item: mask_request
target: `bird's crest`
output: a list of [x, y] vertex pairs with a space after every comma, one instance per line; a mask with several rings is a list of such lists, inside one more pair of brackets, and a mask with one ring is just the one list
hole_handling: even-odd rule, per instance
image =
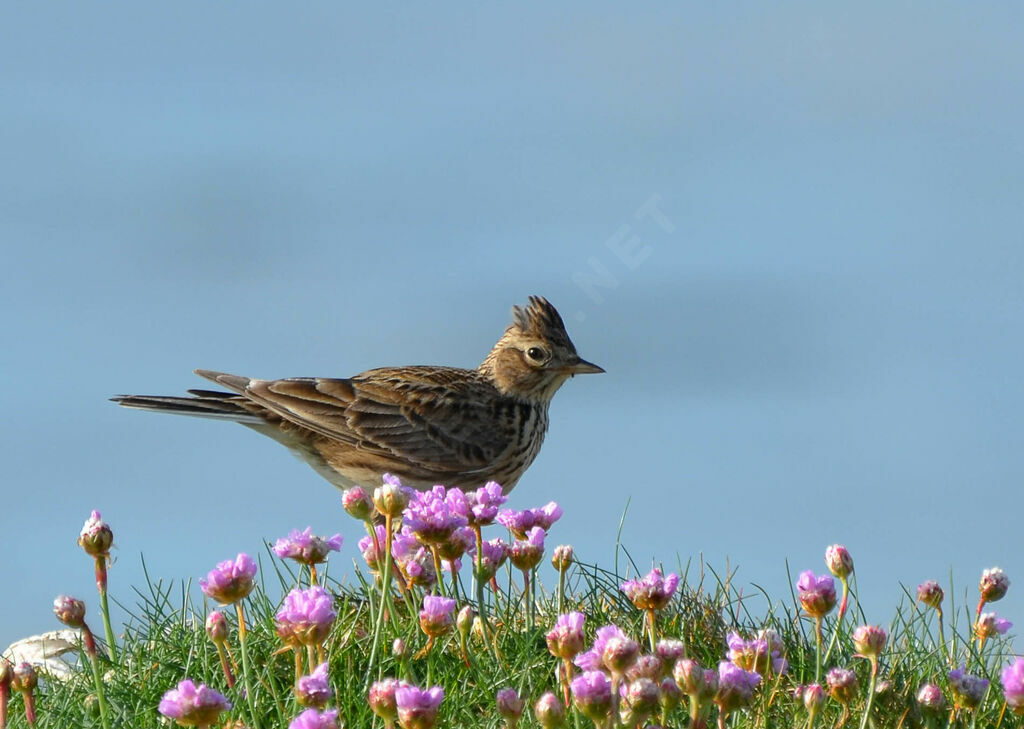
[[512, 310], [513, 324], [520, 329], [523, 333], [547, 340], [558, 339], [568, 340], [568, 338], [562, 318], [557, 311], [545, 298], [538, 296], [529, 296], [529, 303], [526, 307], [514, 306]]

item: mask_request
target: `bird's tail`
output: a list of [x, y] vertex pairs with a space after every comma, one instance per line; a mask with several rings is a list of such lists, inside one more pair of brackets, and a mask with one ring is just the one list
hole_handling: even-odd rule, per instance
[[114, 402], [128, 408], [232, 421], [247, 424], [261, 424], [265, 422], [263, 418], [246, 408], [243, 404], [246, 400], [233, 393], [207, 390], [189, 390], [191, 397], [139, 395], [121, 395], [110, 398]]

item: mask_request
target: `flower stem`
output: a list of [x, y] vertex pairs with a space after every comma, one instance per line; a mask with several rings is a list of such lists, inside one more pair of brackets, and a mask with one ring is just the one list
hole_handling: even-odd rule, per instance
[[559, 569], [558, 584], [557, 609], [559, 615], [563, 613], [564, 594], [566, 569]]
[[650, 639], [650, 645], [652, 653], [655, 653], [657, 641], [656, 632], [656, 615], [655, 610], [652, 608], [647, 610], [646, 615], [649, 629]]
[[36, 716], [34, 699], [34, 695], [31, 689], [22, 690], [25, 712], [27, 722], [30, 727], [34, 727], [36, 723]]
[[226, 680], [227, 686], [230, 688], [234, 688], [235, 682], [226, 650], [223, 641], [218, 641], [216, 644], [218, 654]]
[[101, 606], [101, 611], [104, 627], [105, 636], [111, 661], [117, 662], [117, 648], [110, 620], [110, 614], [108, 602], [106, 555], [100, 555], [95, 558], [95, 573]]
[[[473, 527], [475, 536], [477, 553], [475, 576], [474, 580], [477, 604], [477, 611], [481, 621], [485, 643], [490, 647], [490, 628], [484, 596], [483, 551], [482, 527], [476, 523]], [[492, 647], [492, 653], [496, 653]]]
[[239, 641], [242, 658], [243, 687], [250, 712], [250, 719], [255, 727], [257, 721], [257, 716], [252, 688], [252, 682], [248, 656], [247, 641], [247, 633], [244, 614], [244, 610], [240, 601], [235, 603], [238, 625]]
[[821, 678], [822, 656], [822, 646], [823, 642], [822, 629], [822, 617], [818, 616], [815, 620], [816, 646], [816, 659], [815, 682], [820, 683]]
[[445, 590], [441, 560], [438, 548], [436, 545], [432, 545], [431, 550], [436, 576], [434, 587], [434, 593], [445, 596]]
[[100, 670], [98, 653], [93, 635], [88, 626], [83, 624], [82, 629], [83, 640], [91, 665], [101, 718], [104, 729], [110, 729], [110, 725], [106, 700], [103, 688], [103, 682]]
[[391, 592], [392, 558], [392, 519], [391, 515], [385, 515], [385, 540], [384, 567], [382, 579], [382, 597], [374, 627], [374, 633], [369, 668], [366, 679], [366, 689], [373, 678], [380, 637]]
[[878, 666], [877, 658], [873, 657], [871, 660], [871, 671], [866, 704], [860, 725], [860, 729], [866, 729], [873, 704], [875, 693], [877, 680]]
[[[849, 593], [848, 582], [844, 576], [840, 578], [842, 589], [842, 596], [835, 625], [834, 630], [827, 649], [821, 663], [826, 665], [833, 649], [837, 641], [843, 619], [847, 610]], [[816, 680], [820, 680], [820, 676], [816, 676]]]

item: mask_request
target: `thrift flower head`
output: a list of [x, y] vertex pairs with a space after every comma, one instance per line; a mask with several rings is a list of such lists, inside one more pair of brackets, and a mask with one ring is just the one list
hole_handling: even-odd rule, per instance
[[22, 692], [28, 692], [35, 689], [38, 683], [38, 675], [33, 665], [27, 662], [23, 661], [14, 665], [11, 674], [11, 687], [16, 690]]
[[570, 545], [558, 545], [553, 549], [551, 561], [553, 567], [560, 572], [567, 570], [574, 560], [574, 548]]
[[444, 696], [444, 690], [438, 686], [427, 689], [421, 689], [412, 685], [402, 685], [395, 692], [399, 724], [404, 729], [433, 729], [436, 725], [439, 708]]
[[829, 695], [841, 704], [848, 704], [857, 694], [857, 679], [856, 674], [853, 670], [839, 667], [837, 667], [828, 671], [826, 675], [826, 681], [828, 688]]
[[84, 602], [66, 595], [59, 595], [54, 602], [54, 612], [59, 621], [73, 628], [81, 628], [84, 624], [86, 609]]
[[368, 695], [368, 704], [373, 712], [387, 723], [393, 723], [397, 718], [396, 690], [402, 685], [396, 678], [386, 678], [371, 685]]
[[534, 707], [534, 716], [543, 729], [558, 729], [565, 725], [565, 709], [560, 699], [552, 692], [548, 691], [541, 696], [536, 703]]
[[1024, 658], [1017, 657], [1014, 662], [1002, 669], [1000, 676], [1003, 687], [1005, 701], [1015, 714], [1024, 714]]
[[384, 525], [377, 525], [373, 527], [376, 540], [368, 535], [361, 538], [358, 542], [358, 547], [368, 567], [375, 572], [380, 572], [382, 568], [383, 552], [386, 547], [386, 539], [387, 533]]
[[448, 494], [444, 486], [436, 485], [429, 491], [418, 493], [409, 503], [404, 512], [404, 524], [413, 535], [424, 545], [440, 545], [447, 541], [455, 530], [468, 524], [467, 517], [458, 514], [452, 506], [452, 500], [447, 498]]
[[497, 514], [497, 521], [508, 528], [518, 539], [525, 539], [527, 534], [533, 527], [538, 526], [546, 532], [550, 530], [551, 526], [562, 516], [563, 511], [557, 503], [552, 501], [543, 507], [519, 511], [509, 510], [503, 510]]
[[321, 712], [316, 709], [312, 708], [304, 711], [289, 723], [289, 729], [340, 729], [337, 721], [338, 715], [338, 710], [329, 710]]
[[328, 538], [313, 535], [311, 526], [302, 531], [292, 530], [287, 537], [278, 539], [272, 548], [278, 557], [292, 559], [298, 562], [309, 565], [322, 563], [326, 560], [329, 552], [340, 550], [344, 539], [340, 533]]
[[553, 628], [545, 635], [549, 651], [553, 656], [563, 659], [572, 659], [583, 650], [585, 642], [583, 627], [585, 620], [584, 614], [580, 612], [572, 612], [558, 616]]
[[935, 713], [943, 711], [946, 704], [944, 696], [940, 687], [932, 682], [921, 686], [916, 696], [917, 703], [925, 710]]
[[639, 656], [626, 672], [625, 676], [628, 681], [633, 681], [638, 678], [645, 677], [657, 682], [662, 679], [663, 664], [661, 660], [657, 655], [651, 654], [646, 654]]
[[574, 701], [578, 709], [588, 718], [596, 723], [605, 719], [611, 713], [612, 703], [611, 681], [604, 672], [595, 670], [582, 673], [573, 679], [570, 686]]
[[659, 640], [654, 651], [663, 662], [663, 670], [665, 675], [670, 675], [675, 664], [679, 659], [685, 657], [685, 644], [680, 640], [667, 638]]
[[424, 633], [431, 637], [438, 637], [445, 634], [451, 630], [454, 624], [454, 610], [456, 603], [455, 599], [432, 595], [426, 595], [423, 600], [423, 609], [419, 612], [420, 625]]
[[497, 710], [500, 716], [513, 724], [519, 720], [523, 713], [524, 707], [524, 703], [514, 688], [505, 688], [498, 691], [496, 695], [496, 702]]
[[989, 684], [987, 679], [967, 674], [963, 668], [951, 670], [949, 676], [950, 688], [954, 696], [957, 705], [970, 709], [977, 707], [983, 699]]
[[383, 477], [383, 485], [375, 489], [373, 493], [373, 502], [376, 509], [383, 516], [399, 517], [408, 505], [413, 495], [413, 490], [402, 485], [399, 479], [391, 474], [385, 473]]
[[780, 655], [781, 640], [771, 630], [752, 640], [745, 640], [736, 632], [729, 633], [727, 637], [728, 652], [726, 657], [735, 665], [748, 671], [753, 671], [761, 675], [771, 672], [778, 674], [784, 673], [787, 667], [787, 660]]
[[863, 625], [856, 628], [853, 633], [852, 638], [855, 649], [861, 655], [868, 658], [875, 659], [879, 656], [884, 649], [887, 638], [886, 630], [878, 626]]
[[628, 718], [627, 725], [635, 726], [655, 712], [659, 707], [660, 691], [657, 683], [646, 677], [641, 677], [629, 683], [625, 689], [623, 709]]
[[474, 491], [463, 492], [459, 489], [450, 489], [449, 494], [452, 508], [460, 515], [466, 518], [469, 526], [485, 526], [493, 523], [499, 511], [500, 506], [507, 501], [500, 485], [493, 480]]
[[323, 708], [331, 698], [332, 693], [329, 685], [328, 666], [326, 662], [321, 664], [309, 675], [300, 677], [296, 683], [295, 692], [297, 700], [302, 706], [318, 708]]
[[637, 660], [640, 654], [640, 645], [634, 640], [626, 636], [612, 636], [606, 641], [602, 655], [602, 664], [614, 675], [623, 675]]
[[608, 625], [597, 629], [594, 643], [589, 651], [578, 654], [573, 662], [584, 671], [603, 670], [603, 655], [607, 642], [613, 638], [627, 638], [618, 626]]
[[372, 500], [368, 493], [360, 486], [355, 486], [348, 489], [344, 492], [342, 497], [343, 507], [346, 512], [353, 517], [361, 521], [370, 521], [374, 511], [374, 505]]
[[806, 686], [802, 687], [801, 698], [806, 710], [810, 713], [817, 713], [825, 703], [825, 694], [821, 684], [813, 683]]
[[[509, 554], [509, 548], [507, 544], [499, 538], [496, 538], [482, 543], [482, 578], [485, 582], [495, 575], [497, 569], [501, 567], [508, 558]], [[474, 545], [467, 551], [474, 556], [474, 568], [476, 563], [476, 547]]]
[[108, 556], [113, 538], [112, 532], [108, 524], [103, 521], [98, 510], [93, 510], [83, 526], [77, 543], [91, 556], [95, 557]]
[[438, 551], [441, 558], [450, 561], [458, 561], [475, 543], [475, 536], [473, 530], [469, 527], [463, 527], [453, 531], [449, 538], [439, 546]]
[[804, 610], [810, 617], [821, 618], [828, 614], [836, 604], [836, 592], [833, 578], [827, 575], [815, 576], [813, 572], [809, 570], [801, 573], [797, 583], [798, 597]]
[[682, 700], [683, 693], [675, 682], [673, 678], [669, 677], [663, 679], [659, 685], [660, 697], [659, 699], [662, 709], [667, 712], [671, 712]]
[[940, 609], [944, 596], [944, 592], [937, 582], [933, 580], [929, 580], [919, 585], [917, 589], [917, 600], [935, 609]]
[[645, 610], [659, 610], [665, 607], [671, 599], [679, 583], [679, 576], [673, 572], [665, 578], [659, 568], [654, 568], [644, 578], [623, 582], [620, 587], [638, 609]]
[[749, 704], [754, 690], [762, 678], [756, 673], [745, 670], [728, 661], [723, 661], [719, 663], [718, 678], [718, 690], [715, 696], [715, 702], [723, 712], [728, 713]]
[[844, 579], [854, 572], [854, 567], [852, 557], [844, 545], [836, 544], [830, 546], [826, 549], [825, 558], [826, 564], [830, 572], [837, 578]]
[[528, 531], [525, 540], [516, 540], [510, 548], [509, 557], [515, 567], [521, 570], [530, 570], [537, 566], [543, 558], [545, 531], [540, 526], [535, 526]]
[[[683, 658], [677, 661], [673, 669], [673, 678], [684, 694], [695, 698], [705, 692], [705, 670], [696, 660]], [[717, 672], [715, 675], [717, 680]]]
[[185, 726], [204, 726], [216, 723], [220, 714], [230, 709], [232, 704], [222, 695], [204, 684], [197, 686], [191, 679], [185, 679], [179, 683], [177, 687], [166, 692], [159, 703], [158, 709], [161, 714], [174, 720], [179, 724]]
[[239, 553], [234, 561], [226, 560], [218, 563], [216, 567], [208, 573], [207, 577], [198, 581], [203, 592], [213, 599], [223, 604], [230, 604], [238, 602], [250, 594], [255, 586], [254, 578], [257, 571], [256, 563], [246, 553]]
[[319, 645], [325, 640], [337, 615], [333, 607], [333, 596], [322, 587], [315, 585], [306, 589], [293, 589], [286, 595], [282, 606], [275, 615], [275, 626], [278, 634], [288, 645]]
[[980, 580], [979, 587], [982, 601], [987, 602], [993, 602], [1002, 599], [1006, 594], [1010, 584], [1010, 580], [1002, 569], [998, 567], [985, 569]]
[[1011, 621], [1001, 618], [994, 612], [985, 612], [980, 615], [975, 625], [975, 635], [979, 638], [987, 638], [1005, 634], [1013, 625]]
[[218, 611], [211, 611], [207, 617], [205, 624], [205, 628], [208, 635], [214, 643], [219, 643], [225, 641], [228, 636], [228, 624], [224, 615]]

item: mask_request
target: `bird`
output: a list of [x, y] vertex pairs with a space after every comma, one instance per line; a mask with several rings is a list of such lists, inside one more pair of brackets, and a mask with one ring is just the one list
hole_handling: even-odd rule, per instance
[[425, 491], [437, 483], [466, 490], [497, 482], [507, 494], [537, 457], [549, 424], [549, 403], [560, 386], [577, 374], [604, 373], [604, 369], [579, 357], [557, 310], [543, 297], [530, 295], [528, 305], [512, 308], [512, 321], [481, 364], [474, 369], [439, 366], [378, 367], [347, 378], [302, 377], [264, 380], [197, 368], [194, 373], [221, 386], [224, 390], [191, 389], [188, 396], [118, 395], [110, 400], [128, 408], [225, 420], [240, 423], [283, 444], [336, 487], [343, 490], [356, 486], [372, 490], [386, 472], [399, 478], [404, 485]]

